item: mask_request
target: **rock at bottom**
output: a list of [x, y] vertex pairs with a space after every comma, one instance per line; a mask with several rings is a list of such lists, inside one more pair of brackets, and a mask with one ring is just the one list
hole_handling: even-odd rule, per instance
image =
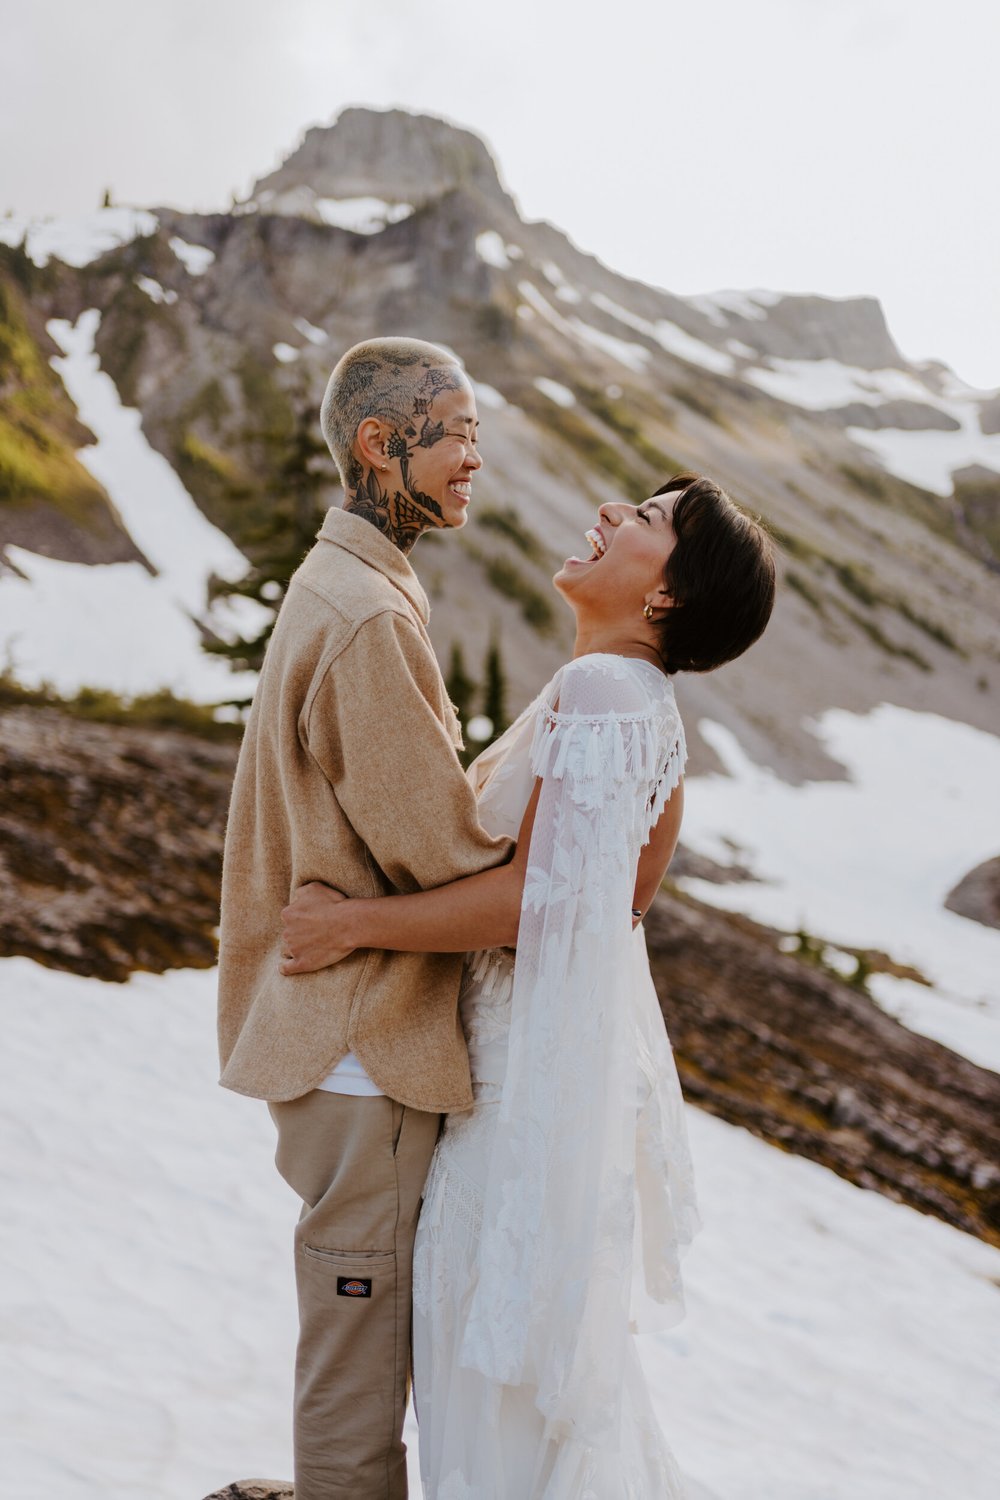
[[250, 1479], [235, 1482], [206, 1496], [204, 1500], [294, 1500], [294, 1489], [291, 1482], [259, 1479]]

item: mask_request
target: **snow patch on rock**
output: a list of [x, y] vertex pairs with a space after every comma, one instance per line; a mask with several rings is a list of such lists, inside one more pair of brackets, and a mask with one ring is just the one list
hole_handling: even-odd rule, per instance
[[1000, 434], [983, 434], [979, 419], [980, 405], [990, 394], [975, 390], [953, 376], [948, 380], [939, 373], [935, 379], [943, 395], [914, 372], [891, 368], [869, 370], [849, 366], [833, 359], [795, 360], [771, 357], [765, 365], [743, 371], [743, 378], [772, 396], [809, 411], [833, 410], [855, 403], [877, 406], [893, 400], [908, 400], [931, 406], [956, 422], [956, 431], [848, 427], [848, 437], [875, 456], [890, 473], [942, 496], [951, 496], [953, 472], [976, 463], [1000, 473]]
[[509, 404], [501, 392], [491, 385], [483, 382], [472, 381], [473, 389], [478, 405], [491, 410], [502, 410]]
[[536, 388], [559, 406], [567, 409], [576, 404], [576, 398], [572, 390], [560, 383], [546, 377], [536, 377], [533, 383]]
[[135, 284], [155, 303], [159, 305], [173, 305], [178, 299], [176, 291], [164, 289], [161, 284], [154, 279], [140, 274], [135, 279]]
[[495, 269], [509, 269], [511, 262], [503, 239], [496, 231], [488, 230], [477, 235], [475, 243], [476, 253], [481, 260]]
[[12, 215], [0, 219], [0, 241], [11, 246], [24, 242], [28, 256], [36, 266], [43, 267], [52, 257], [78, 268], [89, 264], [108, 251], [142, 236], [152, 235], [158, 227], [158, 218], [146, 210], [124, 207], [113, 207], [98, 210], [86, 216], [35, 218]]
[[745, 290], [725, 289], [708, 294], [686, 297], [685, 301], [708, 318], [715, 326], [726, 327], [732, 319], [726, 314], [731, 314], [745, 320], [762, 321], [768, 317], [768, 308], [784, 300], [784, 293], [761, 289]]
[[293, 319], [293, 325], [298, 332], [311, 343], [318, 346], [328, 342], [329, 335], [322, 329], [310, 323], [305, 318], [297, 317]]
[[400, 222], [415, 213], [414, 206], [407, 203], [390, 203], [375, 197], [364, 196], [344, 199], [314, 198], [315, 213], [324, 224], [367, 235], [377, 234], [390, 224]]
[[1000, 474], [1000, 434], [982, 434], [976, 409], [970, 405], [957, 411], [954, 403], [937, 403], [942, 409], [959, 417], [962, 429], [957, 432], [925, 431], [906, 431], [894, 429], [869, 430], [865, 428], [849, 427], [847, 432], [854, 442], [874, 454], [888, 471], [907, 481], [944, 497], [950, 497], [954, 488], [952, 475], [958, 470], [976, 464]]
[[582, 294], [567, 281], [560, 268], [556, 263], [550, 260], [546, 260], [540, 263], [540, 270], [554, 288], [556, 299], [568, 303], [577, 304], [582, 301]]
[[176, 257], [184, 266], [189, 275], [196, 276], [203, 275], [216, 260], [215, 252], [206, 247], [189, 243], [174, 235], [168, 242]]
[[653, 322], [634, 314], [600, 293], [593, 293], [591, 299], [594, 305], [624, 324], [654, 340], [667, 352], [689, 363], [695, 363], [716, 373], [731, 374], [733, 369], [733, 360], [731, 356], [708, 345], [689, 334], [671, 321], [664, 319]]
[[925, 384], [912, 374], [898, 369], [886, 368], [872, 371], [849, 366], [830, 358], [815, 360], [770, 357], [766, 366], [745, 370], [743, 377], [772, 396], [808, 410], [829, 410], [856, 402], [874, 405], [893, 400], [906, 400], [943, 406]]

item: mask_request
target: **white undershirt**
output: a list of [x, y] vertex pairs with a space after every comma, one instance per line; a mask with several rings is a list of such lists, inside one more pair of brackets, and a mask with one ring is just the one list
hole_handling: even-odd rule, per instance
[[383, 1097], [383, 1093], [371, 1079], [358, 1060], [352, 1052], [348, 1052], [325, 1079], [317, 1086], [320, 1090], [342, 1094], [360, 1096]]

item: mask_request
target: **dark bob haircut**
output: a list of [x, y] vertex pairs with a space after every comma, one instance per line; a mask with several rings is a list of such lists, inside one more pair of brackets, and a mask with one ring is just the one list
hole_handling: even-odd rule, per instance
[[743, 512], [714, 481], [695, 473], [677, 474], [655, 492], [657, 496], [678, 493], [671, 520], [677, 541], [664, 569], [663, 584], [673, 603], [655, 623], [660, 653], [667, 671], [708, 672], [738, 657], [761, 636], [771, 615], [775, 596], [775, 564], [772, 543], [760, 522]]

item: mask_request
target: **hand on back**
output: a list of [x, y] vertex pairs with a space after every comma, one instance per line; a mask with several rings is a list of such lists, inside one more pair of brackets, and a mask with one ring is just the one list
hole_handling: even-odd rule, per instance
[[336, 964], [355, 950], [344, 942], [343, 933], [348, 898], [342, 893], [319, 882], [309, 882], [296, 891], [291, 904], [282, 910], [282, 959], [278, 971], [283, 975], [294, 975], [312, 972]]

